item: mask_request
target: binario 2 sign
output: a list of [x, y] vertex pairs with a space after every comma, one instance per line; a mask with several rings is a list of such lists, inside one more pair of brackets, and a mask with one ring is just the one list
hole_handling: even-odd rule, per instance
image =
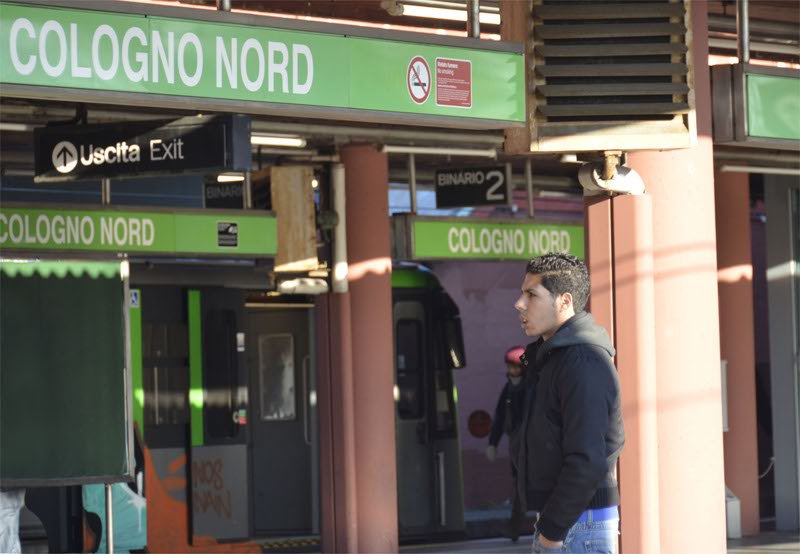
[[503, 204], [507, 204], [507, 177], [505, 165], [480, 168], [458, 168], [436, 169], [434, 179], [437, 208], [443, 208]]

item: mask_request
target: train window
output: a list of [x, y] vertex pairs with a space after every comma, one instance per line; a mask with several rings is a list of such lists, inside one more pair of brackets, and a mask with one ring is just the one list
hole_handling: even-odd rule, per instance
[[465, 358], [462, 331], [460, 321], [457, 317], [450, 319], [446, 319], [442, 321], [442, 327], [444, 338], [444, 344], [447, 363], [452, 369], [460, 369], [465, 367]]
[[455, 436], [455, 420], [454, 415], [455, 411], [451, 373], [450, 369], [444, 369], [435, 371], [435, 406], [436, 412], [434, 432], [438, 437]]
[[295, 354], [294, 337], [290, 334], [263, 334], [258, 336], [258, 358], [260, 397], [260, 416], [263, 421], [273, 421], [294, 420], [296, 416], [295, 383]]
[[397, 322], [396, 335], [396, 350], [397, 386], [399, 391], [398, 408], [398, 414], [403, 419], [418, 419], [423, 417], [423, 370], [421, 361], [422, 357], [422, 328], [419, 320], [401, 319]]
[[435, 314], [440, 327], [442, 351], [446, 365], [453, 369], [460, 369], [465, 367], [466, 362], [464, 352], [463, 338], [461, 325], [458, 308], [450, 296], [443, 291], [440, 291], [435, 297]]
[[173, 323], [145, 323], [142, 328], [143, 348], [143, 383], [145, 391], [144, 412], [144, 421], [147, 426], [186, 425], [189, 420], [188, 390], [189, 386], [189, 370], [187, 360], [188, 339], [185, 325]]

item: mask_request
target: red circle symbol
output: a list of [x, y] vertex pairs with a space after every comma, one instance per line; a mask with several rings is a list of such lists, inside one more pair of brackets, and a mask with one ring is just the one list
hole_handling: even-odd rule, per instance
[[469, 415], [468, 422], [468, 429], [471, 435], [478, 438], [482, 438], [487, 436], [491, 433], [492, 420], [491, 416], [484, 410], [476, 410]]
[[412, 100], [419, 104], [423, 104], [428, 98], [430, 94], [432, 86], [432, 75], [427, 61], [421, 56], [416, 56], [410, 61], [407, 72], [407, 87]]

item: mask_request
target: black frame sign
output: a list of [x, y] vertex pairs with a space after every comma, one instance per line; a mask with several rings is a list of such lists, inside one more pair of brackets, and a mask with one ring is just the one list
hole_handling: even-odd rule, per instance
[[507, 189], [507, 174], [505, 166], [490, 166], [492, 167], [436, 169], [434, 178], [437, 208], [448, 208], [504, 204], [508, 204]]
[[797, 69], [745, 64], [717, 65], [711, 67], [713, 140], [715, 144], [794, 151], [800, 151], [800, 141], [797, 134], [797, 92], [800, 88], [800, 73]]
[[105, 124], [54, 126], [34, 129], [35, 182], [53, 182], [175, 173], [188, 174], [200, 174], [219, 171], [247, 171], [251, 166], [250, 118], [242, 115], [186, 116], [177, 120], [162, 120]]
[[243, 207], [244, 184], [243, 181], [235, 182], [221, 182], [204, 182], [204, 207], [218, 209], [239, 209]]

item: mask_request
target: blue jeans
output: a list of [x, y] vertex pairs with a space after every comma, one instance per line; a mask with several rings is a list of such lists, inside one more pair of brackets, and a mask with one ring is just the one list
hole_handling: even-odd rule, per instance
[[543, 546], [539, 540], [539, 530], [535, 531], [533, 541], [533, 554], [553, 553], [576, 554], [580, 553], [595, 554], [615, 554], [617, 549], [619, 530], [619, 516], [612, 518], [605, 518], [601, 521], [597, 520], [593, 514], [594, 510], [587, 510], [578, 522], [570, 528], [562, 546], [551, 548]]

